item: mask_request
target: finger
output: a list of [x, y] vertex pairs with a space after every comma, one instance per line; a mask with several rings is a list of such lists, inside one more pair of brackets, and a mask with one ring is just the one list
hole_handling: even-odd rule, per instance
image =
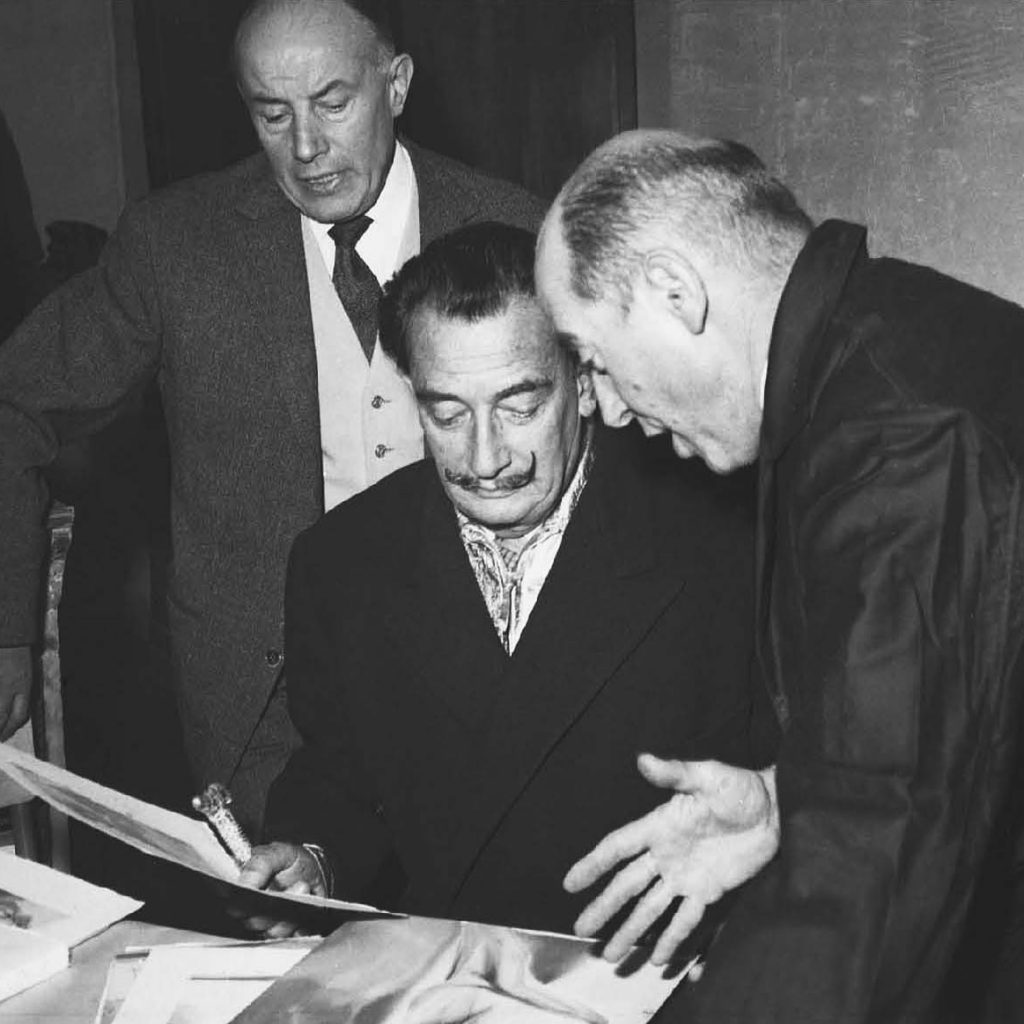
[[651, 963], [655, 965], [663, 965], [672, 958], [680, 945], [691, 933], [703, 917], [706, 906], [705, 902], [698, 897], [689, 896], [684, 898], [672, 919], [659, 938], [651, 958]]
[[290, 894], [309, 894], [311, 890], [310, 884], [306, 881], [301, 879], [288, 885], [283, 891]]
[[7, 712], [0, 727], [0, 740], [6, 741], [28, 720], [28, 699], [26, 695], [19, 693], [12, 699]]
[[655, 877], [657, 872], [652, 858], [645, 854], [620, 870], [600, 894], [587, 906], [574, 925], [575, 934], [584, 937], [590, 937], [597, 933], [627, 902], [644, 891]]
[[666, 760], [648, 753], [638, 755], [637, 765], [640, 772], [648, 782], [660, 788], [667, 788], [686, 793], [705, 789], [712, 785], [716, 774], [715, 769], [719, 763], [712, 761], [688, 761]]
[[241, 885], [257, 888], [264, 888], [279, 875], [288, 877], [287, 873], [299, 865], [299, 849], [287, 843], [269, 843], [255, 848], [250, 858], [243, 866], [238, 880]]
[[296, 924], [284, 921], [280, 921], [265, 930], [265, 937], [275, 939], [287, 938], [293, 935], [296, 930]]
[[253, 916], [245, 918], [242, 922], [243, 926], [252, 931], [263, 933], [278, 923], [277, 919], [261, 916]]
[[690, 967], [685, 976], [686, 981], [694, 983], [700, 981], [704, 973], [705, 967], [704, 961], [700, 959], [696, 959]]
[[243, 867], [237, 881], [241, 886], [259, 889], [265, 889], [274, 873], [272, 868], [264, 862], [254, 862], [251, 858]]
[[563, 887], [570, 893], [579, 892], [589, 887], [622, 861], [635, 857], [647, 848], [649, 830], [648, 815], [611, 832], [594, 847], [591, 851], [572, 866], [563, 880]]
[[668, 886], [660, 878], [641, 898], [627, 919], [605, 946], [601, 955], [610, 962], [617, 962], [627, 955], [640, 939], [655, 923], [668, 907], [674, 897]]

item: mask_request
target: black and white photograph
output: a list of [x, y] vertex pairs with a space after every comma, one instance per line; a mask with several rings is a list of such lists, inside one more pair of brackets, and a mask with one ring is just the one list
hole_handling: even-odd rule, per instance
[[[1010, 0], [0, 0], [0, 844], [12, 859], [124, 895], [133, 906], [0, 990], [0, 1021], [125, 1024], [348, 1020], [362, 1024], [1017, 1024], [1024, 1012], [1024, 4]], [[0, 898], [16, 930], [31, 909]]]

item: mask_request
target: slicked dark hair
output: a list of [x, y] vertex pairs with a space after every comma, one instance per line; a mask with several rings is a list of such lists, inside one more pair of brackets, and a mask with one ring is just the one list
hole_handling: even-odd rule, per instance
[[431, 242], [420, 254], [410, 259], [384, 287], [379, 310], [379, 338], [382, 349], [393, 359], [402, 372], [408, 374], [410, 369], [409, 330], [412, 319], [420, 312], [428, 310], [444, 317], [472, 322], [491, 317], [504, 311], [515, 298], [535, 295], [534, 262], [537, 235], [524, 229], [495, 222], [483, 222], [460, 228]]
[[669, 132], [657, 132], [633, 142], [605, 147], [588, 157], [565, 186], [558, 200], [563, 238], [569, 251], [571, 287], [581, 299], [599, 300], [610, 287], [618, 291], [621, 304], [628, 308], [633, 280], [654, 237], [670, 242], [683, 240], [721, 262], [754, 274], [787, 275], [795, 254], [814, 225], [789, 189], [769, 173], [760, 159], [747, 147], [728, 140], [695, 140]]

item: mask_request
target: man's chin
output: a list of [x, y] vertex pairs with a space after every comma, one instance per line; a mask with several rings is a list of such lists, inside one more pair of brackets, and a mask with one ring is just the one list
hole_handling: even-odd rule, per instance
[[501, 536], [514, 536], [528, 531], [532, 525], [533, 504], [517, 491], [496, 493], [476, 492], [469, 498], [461, 497], [456, 506], [469, 520], [482, 526]]
[[346, 184], [345, 176], [339, 176], [338, 181], [332, 189], [322, 190], [300, 184], [292, 184], [289, 195], [294, 205], [306, 216], [321, 223], [332, 224], [349, 220], [362, 212], [361, 202], [363, 197], [354, 193], [350, 183]]

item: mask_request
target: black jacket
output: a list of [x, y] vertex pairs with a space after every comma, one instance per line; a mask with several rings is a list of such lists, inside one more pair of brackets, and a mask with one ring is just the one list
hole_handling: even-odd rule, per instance
[[338, 894], [420, 914], [568, 931], [587, 899], [562, 892], [564, 872], [605, 834], [652, 809], [668, 797], [641, 779], [634, 758], [645, 749], [665, 757], [717, 758], [749, 765], [756, 757], [749, 735], [760, 685], [752, 685], [753, 542], [749, 480], [720, 480], [695, 463], [685, 465], [632, 430], [597, 434], [595, 463], [537, 604], [511, 658], [498, 639], [459, 537], [455, 515], [429, 460], [406, 468], [338, 507], [298, 538], [290, 562], [286, 601], [289, 707], [305, 743], [271, 789], [266, 826], [274, 836], [322, 844], [333, 855]]
[[712, 950], [705, 979], [690, 993], [698, 1004], [694, 1020], [833, 1024], [927, 1020], [960, 934], [1006, 790], [1017, 728], [1024, 626], [1024, 534], [1021, 521], [1024, 450], [1024, 310], [924, 268], [867, 256], [863, 228], [830, 221], [815, 230], [797, 261], [782, 298], [771, 341], [760, 465], [759, 558], [759, 645], [768, 683], [785, 732], [777, 767], [782, 844], [779, 856], [748, 889]]

